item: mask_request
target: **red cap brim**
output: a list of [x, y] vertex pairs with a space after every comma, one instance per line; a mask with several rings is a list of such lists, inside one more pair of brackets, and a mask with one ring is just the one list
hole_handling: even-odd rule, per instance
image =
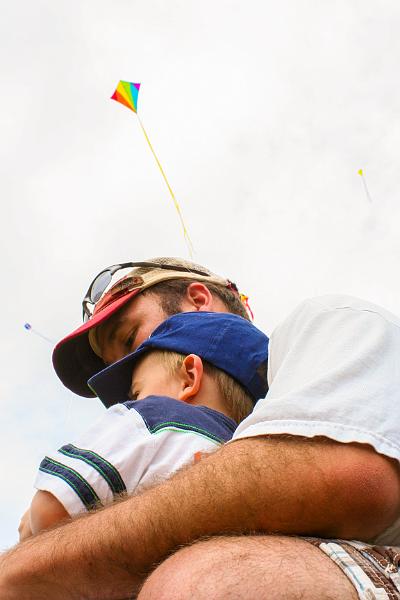
[[94, 352], [89, 342], [88, 332], [102, 323], [123, 306], [132, 298], [139, 293], [142, 289], [136, 289], [120, 297], [100, 310], [89, 320], [60, 341], [56, 346], [53, 352], [53, 361], [54, 369], [64, 385], [76, 394], [86, 397], [94, 397], [94, 393], [87, 385], [87, 380], [106, 366], [101, 358]]

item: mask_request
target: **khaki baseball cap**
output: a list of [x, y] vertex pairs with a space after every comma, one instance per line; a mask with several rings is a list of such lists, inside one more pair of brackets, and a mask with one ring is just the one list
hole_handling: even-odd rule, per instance
[[120, 279], [105, 292], [96, 303], [91, 317], [82, 325], [64, 338], [56, 345], [53, 354], [53, 365], [58, 376], [66, 387], [77, 394], [86, 397], [94, 397], [94, 393], [87, 385], [88, 379], [106, 367], [100, 355], [100, 350], [97, 343], [96, 328], [103, 323], [139, 293], [163, 281], [181, 279], [190, 279], [206, 283], [211, 283], [232, 289], [232, 293], [238, 293], [236, 285], [227, 279], [223, 278], [204, 267], [183, 259], [170, 257], [159, 257], [144, 261], [139, 264], [148, 266], [141, 266], [133, 268], [129, 273]]

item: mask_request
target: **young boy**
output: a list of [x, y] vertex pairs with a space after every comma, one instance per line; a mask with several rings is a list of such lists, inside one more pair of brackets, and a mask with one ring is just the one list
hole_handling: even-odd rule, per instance
[[21, 538], [25, 538], [66, 518], [111, 502], [123, 494], [131, 494], [144, 486], [148, 486], [168, 477], [184, 465], [199, 459], [203, 453], [210, 453], [231, 438], [238, 423], [251, 412], [256, 401], [266, 395], [267, 388], [268, 337], [242, 317], [227, 313], [194, 312], [176, 314], [163, 322], [138, 349], [92, 377], [88, 383], [108, 409], [105, 415], [74, 443], [65, 445], [42, 461], [34, 484], [38, 490], [26, 515]]

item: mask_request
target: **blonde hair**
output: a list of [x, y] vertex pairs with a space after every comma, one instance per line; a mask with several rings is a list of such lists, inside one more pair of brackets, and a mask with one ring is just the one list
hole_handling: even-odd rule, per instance
[[[228, 414], [238, 424], [251, 413], [254, 407], [254, 401], [248, 392], [232, 377], [220, 369], [203, 360], [203, 364], [204, 372], [214, 380], [217, 386], [218, 390]], [[166, 368], [173, 377], [182, 365], [186, 355], [171, 351], [157, 350], [152, 350], [158, 357], [160, 361]]]

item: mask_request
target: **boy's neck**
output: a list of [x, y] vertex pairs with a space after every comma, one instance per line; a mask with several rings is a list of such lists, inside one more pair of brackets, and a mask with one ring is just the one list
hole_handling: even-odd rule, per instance
[[225, 404], [226, 404], [219, 391], [215, 381], [204, 372], [203, 375], [200, 388], [196, 395], [189, 401], [187, 403], [198, 406], [205, 406], [222, 413], [228, 417], [232, 418], [227, 409]]

